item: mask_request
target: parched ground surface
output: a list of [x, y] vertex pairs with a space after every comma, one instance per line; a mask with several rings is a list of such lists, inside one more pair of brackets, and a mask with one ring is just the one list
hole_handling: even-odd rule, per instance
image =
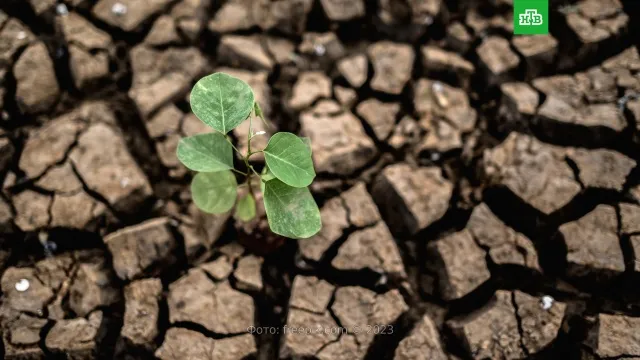
[[[475, 1], [419, 0], [63, 0], [0, 1], [0, 330], [5, 359], [372, 359], [640, 359], [640, 133], [640, 6], [636, 0], [551, 1], [550, 36], [513, 37], [512, 0]], [[198, 78], [213, 71], [225, 71], [249, 82], [273, 128], [256, 128], [267, 132], [290, 131], [310, 137], [318, 178], [311, 188], [321, 209], [324, 228], [310, 240], [283, 240], [268, 233], [264, 218], [244, 226], [229, 216], [205, 216], [191, 204], [188, 186], [191, 174], [176, 161], [175, 150], [179, 138], [209, 130], [190, 113], [187, 93]], [[245, 148], [248, 124], [232, 132], [240, 148]]]

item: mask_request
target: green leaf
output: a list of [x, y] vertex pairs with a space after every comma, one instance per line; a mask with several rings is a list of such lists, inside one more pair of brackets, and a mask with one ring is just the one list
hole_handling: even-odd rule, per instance
[[279, 179], [286, 184], [295, 187], [305, 187], [311, 184], [316, 174], [314, 170], [313, 163], [309, 149], [302, 139], [292, 133], [284, 132], [280, 132], [273, 135], [264, 151], [265, 160], [271, 172]]
[[310, 154], [312, 154], [311, 141], [312, 140], [308, 137], [300, 137], [300, 139], [304, 142], [308, 149]]
[[224, 73], [215, 73], [199, 80], [195, 85], [191, 93], [190, 101], [192, 110], [197, 117], [207, 125], [220, 132], [225, 135], [249, 117], [254, 107], [254, 93], [247, 83], [239, 79]]
[[264, 204], [270, 228], [275, 233], [289, 238], [300, 239], [308, 238], [319, 232], [322, 225], [319, 209], [308, 188], [298, 188], [289, 186], [277, 179], [274, 179], [265, 183], [264, 198]]
[[227, 212], [233, 207], [237, 196], [237, 184], [235, 176], [230, 170], [213, 173], [198, 173], [193, 179], [191, 185], [191, 191], [194, 202], [198, 208], [205, 212], [216, 214]]
[[256, 205], [254, 197], [249, 193], [240, 199], [237, 204], [234, 216], [237, 219], [244, 222], [247, 222], [253, 219], [256, 215]]
[[183, 138], [179, 141], [177, 149], [177, 157], [186, 167], [192, 170], [202, 172], [214, 172], [226, 170], [233, 168], [233, 152], [231, 144], [226, 140], [225, 136], [217, 132], [199, 134], [191, 137]]

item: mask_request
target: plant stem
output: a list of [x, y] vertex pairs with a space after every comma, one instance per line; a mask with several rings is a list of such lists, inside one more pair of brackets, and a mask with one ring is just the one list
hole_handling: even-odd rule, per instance
[[[249, 158], [252, 154], [251, 150], [252, 130], [252, 116], [250, 113], [249, 120], [249, 130], [247, 138], [248, 138], [247, 150], [247, 154], [244, 158], [244, 161], [247, 168], [253, 170], [253, 172], [257, 174], [249, 162]], [[251, 175], [248, 171], [247, 178], [247, 182], [249, 190], [249, 194], [255, 199], [251, 182]]]
[[232, 168], [231, 171], [233, 171], [239, 174], [246, 176], [248, 176], [248, 173], [243, 172], [238, 170], [234, 168]]

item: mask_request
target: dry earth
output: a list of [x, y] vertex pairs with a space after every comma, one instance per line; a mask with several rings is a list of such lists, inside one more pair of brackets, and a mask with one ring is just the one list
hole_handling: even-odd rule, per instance
[[[510, 0], [63, 0], [4, 0], [0, 2], [0, 326], [5, 359], [340, 359], [640, 359], [640, 130], [640, 7], [637, 0], [551, 1], [551, 35], [514, 38]], [[311, 188], [321, 209], [324, 228], [315, 238], [298, 241], [280, 239], [268, 233], [264, 219], [244, 226], [227, 216], [205, 216], [191, 205], [188, 185], [191, 174], [176, 161], [175, 150], [179, 138], [208, 130], [189, 111], [188, 92], [199, 76], [223, 70], [249, 82], [273, 127], [257, 130], [292, 131], [311, 137], [318, 178]], [[233, 130], [239, 147], [246, 147], [247, 125]]]

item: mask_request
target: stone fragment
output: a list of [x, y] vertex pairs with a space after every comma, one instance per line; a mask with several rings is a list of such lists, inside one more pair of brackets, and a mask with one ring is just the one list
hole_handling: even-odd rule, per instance
[[266, 36], [266, 47], [268, 51], [273, 57], [277, 64], [283, 65], [290, 64], [295, 56], [295, 50], [296, 48], [293, 42], [286, 38], [277, 37], [273, 36]]
[[23, 231], [27, 232], [36, 230], [47, 227], [49, 225], [51, 218], [49, 212], [52, 200], [50, 196], [41, 194], [31, 190], [26, 190], [14, 196], [13, 197], [13, 204], [16, 211], [16, 216], [14, 220], [15, 224]]
[[153, 345], [158, 333], [158, 322], [160, 310], [159, 302], [162, 296], [162, 284], [160, 279], [145, 279], [132, 282], [124, 288], [125, 306], [125, 311], [122, 329], [119, 336], [126, 342], [135, 346], [146, 348], [150, 350], [156, 347]]
[[335, 32], [326, 32], [322, 33], [312, 32], [304, 32], [302, 41], [298, 47], [299, 52], [312, 58], [320, 64], [324, 64], [326, 66], [332, 65], [339, 59], [343, 58], [345, 55], [345, 50], [344, 46], [338, 37]]
[[[25, 312], [33, 314], [44, 315], [45, 307], [54, 296], [52, 289], [41, 281], [34, 268], [23, 268], [9, 267], [4, 272], [0, 281], [3, 295], [3, 300], [2, 307], [4, 312], [12, 311]], [[16, 288], [16, 284], [24, 279], [27, 281], [28, 287], [25, 291], [20, 291]]]
[[378, 209], [366, 188], [366, 185], [362, 182], [360, 182], [341, 194], [343, 200], [348, 213], [348, 219], [350, 224], [356, 227], [364, 227], [372, 225], [381, 220], [381, 217]]
[[303, 134], [311, 138], [313, 160], [318, 173], [328, 173], [342, 175], [349, 175], [368, 164], [378, 154], [374, 143], [366, 134], [360, 122], [352, 113], [345, 111], [335, 114], [313, 113], [319, 109], [319, 105], [309, 111], [303, 112], [300, 117], [301, 129]]
[[257, 350], [255, 339], [251, 334], [247, 334], [215, 340], [207, 337], [196, 331], [180, 328], [170, 328], [167, 332], [161, 347], [155, 352], [155, 356], [162, 360], [180, 360], [184, 359], [197, 360], [207, 360], [211, 359], [230, 360], [245, 359], [255, 354]]
[[340, 104], [346, 108], [351, 108], [356, 103], [357, 99], [357, 92], [353, 89], [336, 85], [334, 88], [334, 93], [336, 98]]
[[468, 61], [456, 53], [447, 51], [437, 47], [428, 45], [421, 48], [421, 61], [428, 74], [431, 73], [448, 73], [456, 76], [460, 84], [464, 86], [468, 83], [470, 76], [475, 72], [475, 68], [472, 63]]
[[491, 85], [497, 85], [508, 80], [511, 76], [511, 74], [518, 66], [520, 61], [518, 57], [511, 49], [508, 41], [503, 38], [495, 36], [490, 36], [484, 40], [476, 50], [482, 67], [485, 73], [487, 83]]
[[173, 0], [153, 0], [141, 2], [134, 0], [101, 0], [93, 7], [92, 12], [94, 16], [110, 25], [117, 27], [124, 31], [130, 32], [136, 30], [156, 14], [160, 12], [170, 4]]
[[[56, 2], [55, 0], [29, 0], [29, 3], [34, 12], [37, 16], [39, 16], [49, 11], [55, 6]], [[1, 26], [1, 21], [0, 24]]]
[[437, 328], [429, 316], [425, 315], [417, 324], [408, 336], [401, 341], [395, 351], [394, 360], [447, 360], [448, 358], [443, 348]]
[[543, 77], [535, 79], [532, 82], [533, 87], [548, 97], [556, 98], [573, 107], [578, 107], [583, 104], [583, 98], [585, 95], [587, 84], [586, 84], [578, 78], [570, 75], [553, 75], [555, 76]]
[[[4, 174], [13, 158], [15, 151], [14, 147], [12, 143], [9, 138], [5, 137], [0, 137], [0, 173]], [[2, 107], [0, 103], [0, 108]], [[2, 136], [1, 132], [0, 136]]]
[[96, 83], [100, 80], [108, 76], [110, 72], [109, 67], [109, 58], [107, 54], [103, 52], [99, 52], [94, 55], [91, 53], [75, 45], [69, 45], [69, 53], [70, 69], [76, 88], [82, 89]]
[[277, 29], [287, 34], [301, 36], [306, 28], [308, 15], [311, 11], [314, 3], [313, 0], [298, 0], [282, 1], [260, 0], [256, 7], [253, 2], [249, 2], [248, 6], [252, 7], [255, 21], [261, 29], [265, 30], [272, 29]]
[[622, 191], [627, 178], [632, 169], [636, 167], [636, 162], [632, 159], [620, 153], [611, 150], [603, 149], [598, 149], [590, 150], [579, 148], [569, 150], [568, 156], [577, 166], [579, 173], [578, 177], [584, 186], [618, 191]]
[[467, 12], [465, 22], [473, 31], [477, 37], [482, 37], [494, 32], [514, 33], [513, 25], [512, 12], [507, 12], [507, 14], [498, 14], [486, 16], [478, 9], [472, 9]]
[[579, 73], [574, 76], [582, 78], [587, 77], [583, 81], [590, 86], [585, 87], [585, 93], [587, 100], [591, 103], [615, 102], [618, 97], [618, 90], [615, 75], [604, 71], [604, 70], [599, 67], [589, 69], [586, 73]]
[[617, 233], [617, 219], [615, 209], [609, 205], [598, 205], [594, 210], [577, 220], [561, 225], [559, 231], [567, 246], [567, 274], [574, 277], [586, 276], [590, 274], [608, 276], [620, 274], [625, 270], [624, 258]]
[[72, 118], [62, 116], [48, 122], [41, 128], [30, 134], [28, 139], [25, 144], [18, 164], [21, 170], [23, 170], [28, 178], [36, 178], [41, 175], [49, 168], [62, 161], [66, 156], [69, 149], [76, 141], [76, 137], [84, 127], [83, 123]]
[[200, 265], [200, 268], [207, 272], [211, 276], [215, 279], [219, 281], [226, 279], [232, 273], [234, 269], [233, 264], [230, 259], [226, 255], [222, 255], [214, 260], [204, 264]]
[[640, 334], [638, 334], [637, 329], [640, 324], [640, 318], [621, 315], [611, 315], [602, 313], [597, 315], [596, 322], [589, 332], [586, 343], [599, 356], [603, 358], [618, 358], [622, 356], [627, 356], [631, 358], [640, 356]]
[[397, 116], [400, 110], [400, 103], [384, 103], [374, 98], [370, 98], [362, 102], [357, 106], [356, 111], [359, 115], [365, 119], [374, 132], [379, 141], [384, 141], [389, 137], [395, 126]]
[[[621, 133], [627, 126], [626, 122], [614, 104], [594, 104], [580, 107], [579, 110], [575, 108], [554, 96], [549, 96], [539, 109], [538, 114], [543, 120], [555, 122], [556, 127], [551, 126], [547, 126], [546, 131], [549, 136], [563, 136], [569, 131], [574, 129], [577, 131], [583, 130], [585, 140], [589, 142], [601, 142], [610, 140]], [[573, 128], [562, 128], [561, 125], [573, 125]]]
[[338, 62], [337, 65], [338, 70], [343, 77], [347, 80], [352, 87], [356, 88], [360, 88], [366, 82], [368, 74], [368, 60], [364, 54], [358, 54], [343, 59]]
[[0, 233], [10, 232], [12, 228], [13, 211], [8, 203], [0, 196]]
[[57, 101], [60, 91], [55, 72], [53, 62], [50, 57], [45, 44], [41, 42], [36, 42], [28, 47], [20, 56], [13, 69], [16, 83], [16, 101], [21, 111], [30, 114], [40, 113], [48, 111]]
[[319, 351], [316, 356], [320, 360], [349, 359], [362, 359], [366, 354], [364, 349], [360, 348], [354, 335], [349, 334], [343, 334], [338, 340], [328, 344]]
[[371, 81], [371, 89], [384, 92], [394, 95], [400, 95], [411, 76], [415, 59], [415, 55], [411, 46], [387, 41], [380, 41], [369, 46], [367, 50], [368, 55], [373, 65], [374, 72], [374, 76]]
[[165, 50], [157, 50], [144, 45], [138, 45], [130, 51], [131, 66], [133, 74], [132, 85], [129, 94], [136, 104], [141, 114], [146, 118], [170, 101], [183, 98], [191, 88], [192, 83], [204, 74], [207, 61], [201, 52], [196, 47], [182, 48], [169, 48]]
[[505, 121], [511, 124], [518, 122], [524, 122], [530, 117], [536, 114], [540, 99], [538, 93], [526, 83], [520, 82], [503, 83], [500, 88], [502, 94], [500, 112], [501, 116], [504, 117]]
[[65, 355], [70, 358], [81, 359], [90, 359], [97, 356], [98, 347], [104, 335], [103, 313], [100, 310], [91, 314], [88, 319], [82, 318], [69, 319], [59, 320], [51, 329], [46, 336], [45, 343], [47, 349], [55, 354]]
[[489, 208], [484, 202], [473, 210], [466, 227], [479, 245], [488, 248], [491, 259], [495, 264], [502, 265], [516, 265], [525, 267], [537, 271], [541, 271], [536, 250], [531, 240], [524, 235], [515, 231], [504, 224]]
[[138, 208], [152, 195], [152, 189], [146, 177], [127, 150], [124, 139], [109, 126], [101, 123], [95, 123], [79, 136], [77, 144], [71, 152], [69, 156], [75, 168], [89, 189], [100, 194], [117, 210], [126, 213], [134, 212]]
[[513, 296], [511, 292], [499, 290], [488, 304], [482, 308], [466, 316], [448, 321], [447, 325], [463, 344], [470, 356], [474, 359], [522, 359], [526, 357], [522, 347], [516, 316], [516, 310], [513, 305]]
[[453, 22], [447, 27], [446, 32], [446, 36], [447, 44], [453, 49], [459, 53], [465, 54], [469, 49], [473, 40], [473, 39], [463, 24], [459, 22]]
[[426, 228], [441, 218], [447, 210], [454, 186], [442, 177], [440, 169], [433, 167], [412, 168], [409, 164], [397, 164], [386, 167], [376, 179], [373, 186], [373, 197], [381, 210], [384, 218], [394, 231], [405, 232], [413, 234]]
[[338, 326], [328, 311], [318, 314], [295, 308], [291, 308], [287, 314], [286, 329], [282, 337], [279, 358], [297, 358], [312, 357], [327, 345], [337, 340], [340, 334], [337, 330]]
[[506, 187], [523, 201], [544, 214], [550, 214], [568, 204], [580, 191], [580, 185], [575, 181], [572, 170], [565, 161], [563, 151], [553, 146], [545, 144], [530, 136], [516, 133], [511, 133], [503, 143], [492, 149], [484, 150], [484, 170], [487, 175], [502, 185]]
[[364, 16], [366, 10], [364, 0], [320, 0], [321, 3], [327, 17], [332, 21], [346, 21], [356, 19]]
[[252, 16], [251, 5], [250, 1], [242, 0], [232, 0], [224, 3], [209, 22], [208, 25], [208, 29], [213, 32], [220, 33], [226, 33], [249, 29], [257, 24]]
[[620, 214], [621, 230], [622, 234], [632, 234], [640, 232], [640, 206], [634, 204], [622, 203], [618, 206], [620, 206]]
[[147, 132], [151, 138], [155, 139], [175, 133], [179, 130], [180, 124], [185, 114], [173, 104], [168, 104], [160, 109], [157, 113], [146, 122], [145, 125]]
[[380, 273], [385, 273], [394, 274], [402, 277], [406, 276], [403, 263], [393, 237], [384, 222], [378, 222], [375, 226], [363, 229], [355, 232], [349, 236], [344, 244], [338, 249], [338, 253], [331, 262], [332, 266], [340, 270], [355, 270], [353, 271], [368, 269]]
[[439, 274], [438, 278], [439, 282], [438, 284], [442, 298], [446, 300], [453, 300], [461, 298], [468, 294], [489, 279], [491, 275], [487, 267], [485, 259], [485, 253], [475, 242], [468, 230], [463, 230], [431, 243], [427, 245], [428, 252], [435, 261], [431, 266]]
[[420, 79], [416, 85], [414, 96], [414, 106], [420, 115], [432, 121], [439, 119], [443, 119], [447, 121], [461, 132], [470, 132], [475, 126], [477, 117], [477, 113], [470, 105], [469, 98], [465, 91], [459, 88], [455, 88], [440, 82], [427, 79]]
[[516, 290], [513, 294], [513, 300], [516, 308], [517, 314], [522, 330], [522, 343], [529, 354], [534, 354], [539, 352], [545, 348], [555, 340], [561, 327], [567, 305], [558, 301], [554, 301], [549, 309], [544, 308], [541, 299]]
[[177, 246], [169, 225], [169, 218], [157, 218], [113, 232], [105, 237], [104, 241], [113, 256], [113, 266], [118, 276], [125, 281], [140, 277], [145, 274], [156, 271], [169, 265], [174, 261], [173, 249]]
[[17, 52], [22, 48], [27, 45], [35, 39], [35, 37], [31, 31], [25, 25], [15, 18], [9, 18], [3, 26], [1, 24], [5, 21], [0, 21], [0, 65], [8, 65], [13, 61]]
[[334, 293], [335, 287], [329, 283], [323, 280], [313, 276], [307, 276], [297, 275], [294, 279], [291, 289], [291, 295], [289, 303], [290, 307], [299, 309], [319, 314], [323, 314], [326, 310]]
[[188, 207], [188, 212], [194, 223], [189, 225], [183, 223], [178, 230], [183, 233], [185, 250], [187, 256], [189, 260], [193, 261], [200, 255], [209, 251], [220, 237], [225, 229], [229, 219], [231, 216], [231, 212], [217, 215], [206, 214], [201, 211], [192, 203]]
[[[176, 26], [179, 33], [193, 43], [198, 41], [209, 17], [208, 15], [213, 4], [210, 0], [183, 0], [175, 4], [171, 9], [170, 14], [176, 21]], [[208, 16], [203, 16], [204, 12]]]
[[298, 79], [293, 88], [291, 97], [288, 103], [289, 107], [295, 111], [299, 111], [312, 105], [317, 100], [321, 98], [331, 98], [331, 80], [322, 72], [314, 71], [312, 72], [303, 72]]
[[169, 102], [178, 99], [188, 91], [190, 87], [190, 80], [180, 73], [169, 73], [150, 85], [138, 87], [129, 91], [129, 95], [133, 100], [143, 118], [147, 118], [158, 109]]
[[41, 188], [46, 190], [58, 193], [74, 193], [82, 189], [82, 184], [76, 175], [70, 163], [65, 161], [62, 165], [58, 165], [51, 168], [36, 182], [36, 185]]
[[225, 61], [233, 67], [255, 70], [262, 70], [271, 71], [274, 66], [273, 61], [262, 46], [261, 42], [257, 38], [234, 35], [226, 35], [221, 38], [218, 50], [218, 55], [221, 61]]
[[73, 44], [87, 51], [100, 49], [105, 51], [113, 45], [111, 36], [107, 33], [97, 28], [84, 18], [75, 12], [72, 12], [64, 16], [60, 16], [56, 18], [57, 23], [60, 27], [65, 40], [69, 44]]
[[178, 73], [182, 75], [190, 81], [194, 81], [204, 74], [207, 61], [201, 52], [195, 47], [184, 48], [176, 47], [171, 47], [164, 50], [154, 49], [144, 45], [139, 45], [130, 50], [131, 67], [133, 74], [132, 88], [145, 86], [149, 86], [170, 73]]
[[[631, 237], [630, 235], [631, 251], [634, 258], [635, 259], [640, 259], [640, 235], [632, 235]], [[633, 271], [636, 273], [640, 273], [640, 263], [637, 261], [634, 262]]]
[[319, 233], [315, 235], [311, 238], [298, 241], [300, 254], [305, 258], [315, 261], [320, 261], [325, 253], [331, 246], [335, 242], [343, 235], [343, 231], [349, 226], [349, 220], [347, 217], [347, 212], [342, 199], [339, 197], [334, 197], [325, 203], [320, 212], [323, 225]]
[[45, 356], [40, 346], [42, 330], [48, 322], [47, 320], [34, 317], [24, 314], [20, 314], [18, 318], [7, 325], [3, 335], [4, 349], [4, 358], [8, 360], [17, 359], [43, 359]]
[[[396, 150], [399, 150], [416, 145], [420, 140], [421, 134], [421, 130], [416, 120], [409, 116], [403, 116], [402, 118], [395, 128], [393, 133], [387, 142], [391, 146]], [[445, 123], [443, 122], [438, 122], [437, 124]]]
[[175, 19], [168, 15], [161, 15], [154, 23], [151, 29], [143, 41], [152, 46], [165, 46], [180, 43], [181, 39], [176, 29]]
[[115, 276], [109, 264], [106, 262], [104, 253], [101, 251], [80, 259], [76, 266], [76, 275], [69, 289], [69, 306], [76, 315], [83, 317], [88, 315], [96, 309], [110, 306], [120, 301], [120, 290], [116, 284]]
[[336, 317], [344, 328], [350, 333], [354, 334], [361, 353], [365, 353], [376, 334], [372, 331], [366, 331], [368, 326], [382, 326], [392, 324], [409, 308], [398, 291], [399, 290], [391, 290], [383, 294], [377, 294], [370, 290], [359, 287], [350, 286], [338, 288], [335, 293], [335, 298], [331, 308]]
[[255, 309], [253, 300], [250, 296], [233, 289], [228, 282], [214, 283], [199, 269], [191, 269], [189, 273], [169, 285], [168, 303], [169, 311], [169, 319], [171, 323], [182, 322], [189, 322], [201, 325], [208, 330], [220, 334], [237, 334], [246, 332], [249, 327], [255, 325]]
[[237, 282], [237, 287], [242, 290], [259, 291], [263, 290], [263, 286], [262, 273], [261, 275], [263, 259], [254, 255], [249, 255], [241, 258], [238, 262], [236, 270], [234, 272], [234, 276]]
[[522, 55], [527, 65], [527, 75], [531, 78], [541, 73], [553, 63], [558, 52], [558, 41], [552, 36], [548, 34], [546, 35], [522, 36], [516, 36], [512, 39], [512, 43], [517, 52]]

